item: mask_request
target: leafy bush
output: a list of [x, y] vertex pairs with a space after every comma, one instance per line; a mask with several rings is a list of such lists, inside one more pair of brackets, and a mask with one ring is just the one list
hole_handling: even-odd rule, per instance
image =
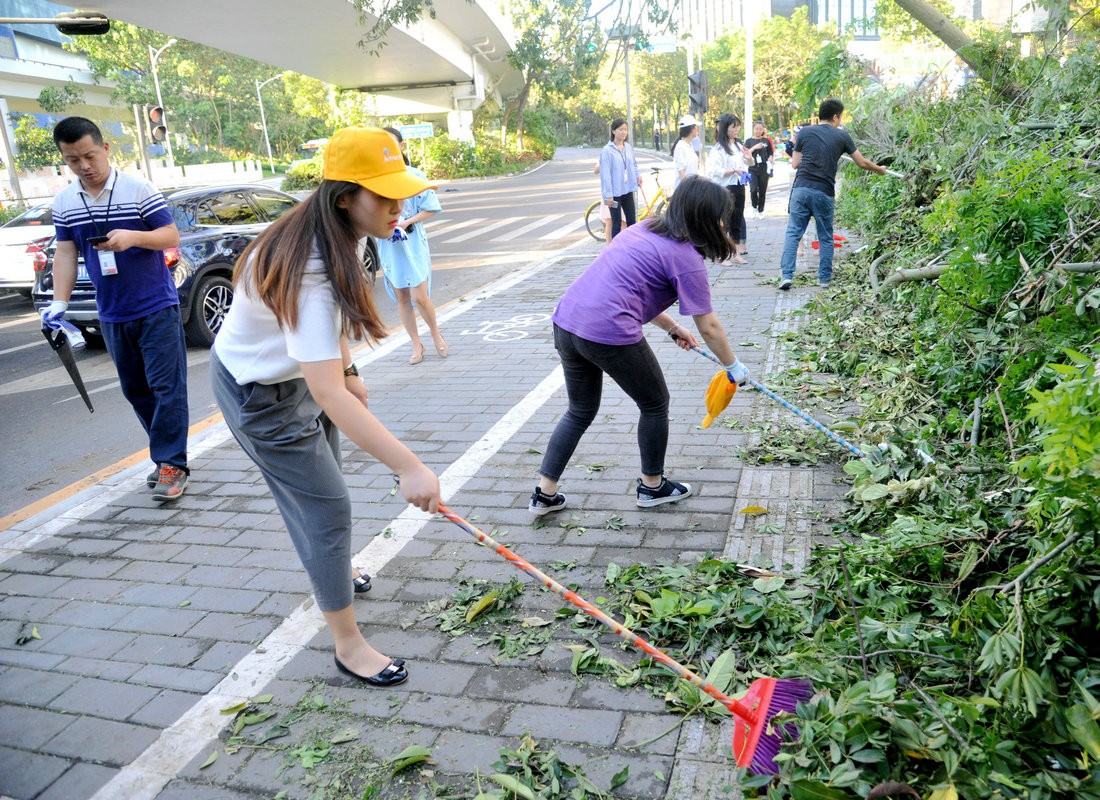
[[[845, 262], [830, 293], [809, 304], [806, 321], [787, 343], [796, 364], [790, 375], [769, 376], [768, 383], [786, 384], [793, 402], [829, 412], [868, 446], [869, 456], [846, 462], [852, 508], [836, 531], [838, 544], [818, 549], [804, 576], [754, 583], [723, 562], [608, 569], [614, 608], [676, 653], [699, 660], [706, 672], [727, 652], [735, 659], [743, 688], [753, 674], [808, 675], [819, 694], [795, 713], [800, 738], [782, 748], [780, 779], [750, 778], [743, 783], [769, 798], [856, 798], [883, 782], [905, 783], [924, 799], [1100, 799], [1100, 333], [1100, 272], [1065, 272], [1065, 264], [1097, 261], [1100, 196], [1096, 193], [1097, 49], [1089, 43], [1076, 52], [1012, 63], [1002, 47], [1004, 78], [1036, 90], [1012, 103], [992, 102], [988, 86], [970, 86], [950, 98], [923, 91], [878, 94], [853, 105], [853, 126], [862, 151], [906, 174], [904, 182], [847, 173], [837, 212], [868, 246]], [[714, 712], [716, 706], [643, 664], [631, 679], [649, 682], [681, 712]], [[874, 259], [878, 273], [935, 264], [935, 280], [901, 282], [876, 294], [863, 277]], [[831, 409], [804, 374], [837, 373], [848, 391]], [[765, 436], [759, 450], [775, 449]]]
[[283, 192], [310, 191], [316, 188], [322, 180], [323, 166], [322, 156], [318, 154], [308, 161], [291, 167], [287, 172], [281, 184], [281, 188]]

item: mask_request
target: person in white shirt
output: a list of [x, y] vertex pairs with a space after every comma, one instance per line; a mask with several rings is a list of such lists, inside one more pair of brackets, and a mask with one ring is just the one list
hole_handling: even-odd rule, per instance
[[743, 144], [739, 138], [741, 122], [738, 117], [728, 113], [720, 116], [716, 126], [716, 141], [709, 152], [707, 160], [707, 176], [726, 187], [733, 200], [731, 216], [727, 222], [727, 230], [735, 245], [732, 262], [740, 264], [748, 263], [744, 256], [747, 249], [744, 233], [745, 186], [748, 176]]
[[672, 151], [675, 173], [674, 190], [685, 177], [698, 174], [698, 155], [692, 144], [698, 135], [698, 122], [692, 114], [686, 114], [679, 121], [680, 134], [678, 139], [674, 145]]
[[409, 676], [402, 659], [391, 659], [370, 646], [360, 631], [352, 608], [351, 547], [352, 510], [349, 492], [340, 470], [339, 431], [396, 473], [405, 500], [425, 511], [435, 512], [441, 500], [438, 478], [369, 411], [367, 389], [350, 357], [349, 339], [379, 340], [387, 334], [373, 301], [373, 284], [358, 257], [358, 242], [366, 237], [389, 238], [400, 220], [403, 200], [435, 186], [406, 168], [397, 141], [382, 129], [360, 127], [338, 130], [325, 147], [322, 183], [306, 200], [272, 224], [247, 247], [236, 266], [234, 298], [211, 351], [212, 388], [229, 429], [263, 474], [312, 585], [315, 599], [334, 638], [336, 668], [366, 685], [388, 687], [403, 683]]

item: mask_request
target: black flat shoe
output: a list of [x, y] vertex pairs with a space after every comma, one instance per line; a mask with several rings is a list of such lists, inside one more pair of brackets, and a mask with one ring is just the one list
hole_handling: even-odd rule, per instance
[[404, 659], [394, 659], [380, 672], [372, 676], [362, 676], [348, 669], [338, 658], [334, 656], [335, 663], [339, 671], [359, 681], [375, 687], [390, 687], [404, 683], [408, 678], [408, 673], [404, 666]]
[[360, 573], [359, 576], [353, 578], [353, 583], [354, 593], [359, 594], [369, 592], [372, 587], [372, 583], [371, 576], [365, 573]]

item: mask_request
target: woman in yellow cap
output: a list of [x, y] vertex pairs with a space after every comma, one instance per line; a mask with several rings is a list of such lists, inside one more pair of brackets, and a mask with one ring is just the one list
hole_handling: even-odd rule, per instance
[[338, 430], [397, 474], [405, 500], [423, 510], [435, 512], [440, 500], [439, 479], [368, 410], [368, 391], [350, 357], [349, 340], [379, 340], [386, 332], [374, 305], [371, 281], [357, 256], [357, 243], [365, 237], [390, 237], [399, 220], [403, 200], [430, 187], [429, 182], [407, 171], [397, 141], [382, 129], [357, 127], [339, 130], [326, 146], [322, 182], [308, 199], [280, 218], [247, 247], [233, 274], [237, 292], [210, 354], [213, 390], [230, 430], [263, 474], [312, 585], [316, 601], [334, 638], [336, 667], [365, 684], [384, 687], [403, 683], [409, 675], [401, 659], [392, 660], [369, 645], [359, 630], [352, 607], [350, 496], [340, 468]]

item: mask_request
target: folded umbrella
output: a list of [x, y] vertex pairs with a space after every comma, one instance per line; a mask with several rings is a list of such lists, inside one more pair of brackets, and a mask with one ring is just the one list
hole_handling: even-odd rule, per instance
[[66, 326], [76, 332], [76, 327], [63, 321], [52, 323], [43, 322], [42, 333], [52, 348], [56, 353], [90, 412], [94, 414], [94, 409], [88, 393], [83, 382], [76, 363], [66, 330]]

